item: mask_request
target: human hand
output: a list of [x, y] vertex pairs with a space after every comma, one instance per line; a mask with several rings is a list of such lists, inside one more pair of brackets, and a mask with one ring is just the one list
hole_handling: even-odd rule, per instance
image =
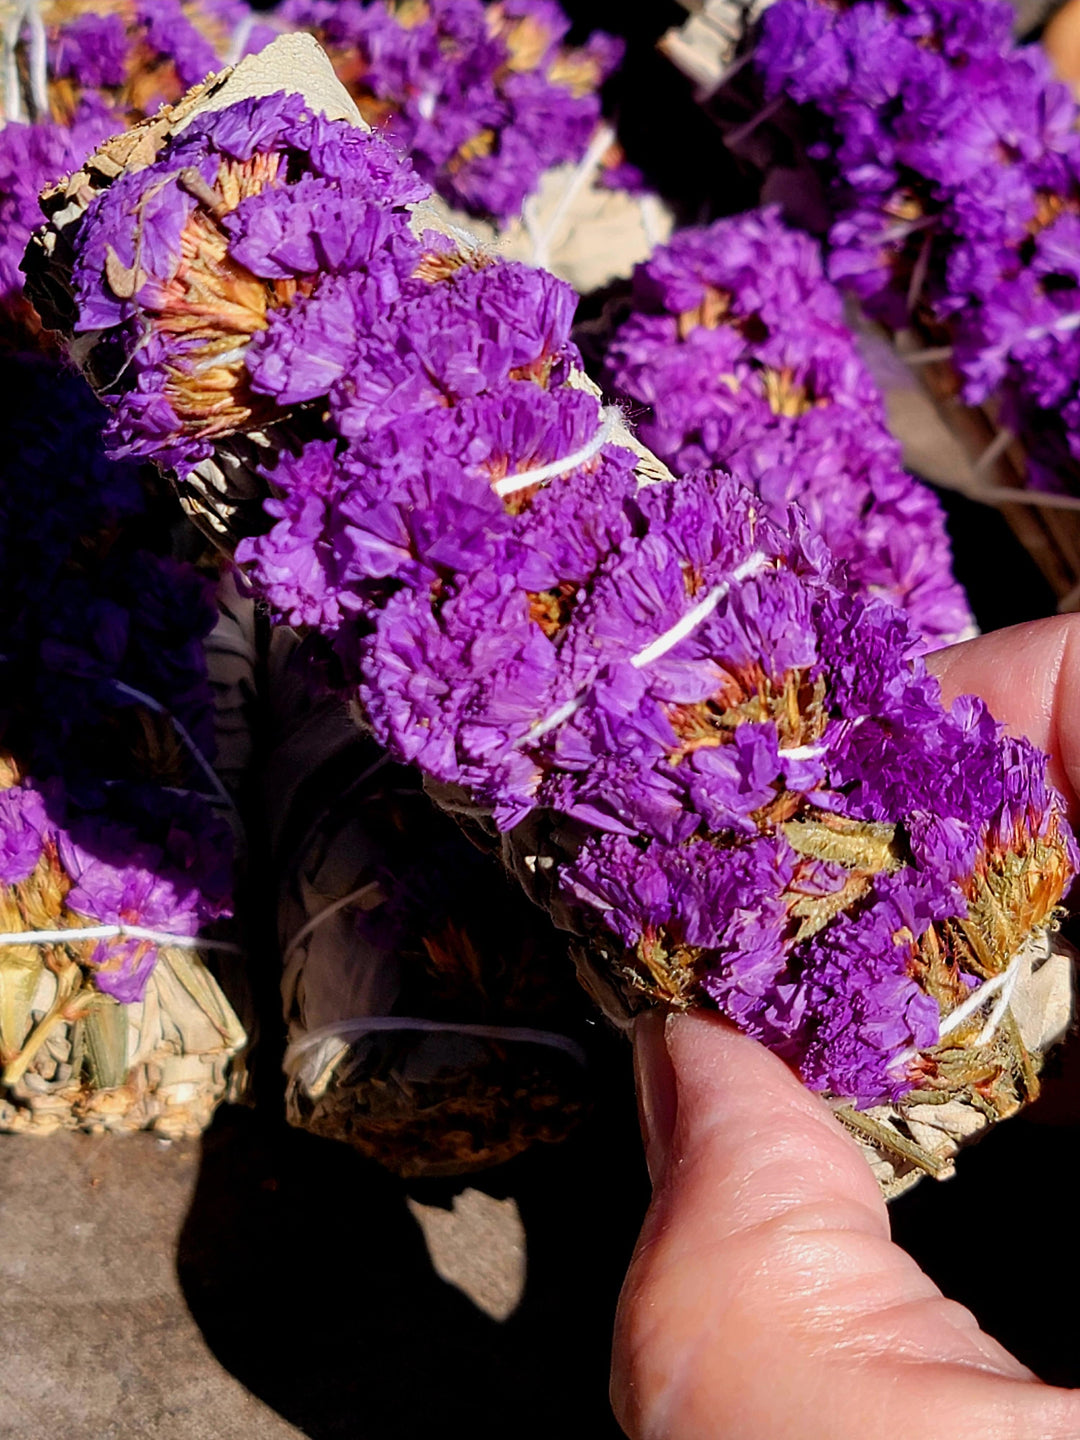
[[[951, 1440], [1055, 1440], [1080, 1436], [1080, 1394], [1046, 1386], [977, 1326], [972, 1314], [944, 1296], [908, 1255], [890, 1242], [887, 1210], [861, 1152], [820, 1100], [805, 1090], [781, 1060], [716, 1016], [695, 1014], [644, 1017], [634, 1037], [642, 1125], [654, 1194], [619, 1301], [611, 1392], [617, 1417], [632, 1440], [860, 1440], [891, 1434], [946, 1436]], [[1074, 821], [1080, 789], [1080, 617], [1064, 617], [998, 632], [930, 657], [947, 701], [964, 692], [980, 693], [999, 719], [1053, 753], [1053, 778], [1069, 798]]]

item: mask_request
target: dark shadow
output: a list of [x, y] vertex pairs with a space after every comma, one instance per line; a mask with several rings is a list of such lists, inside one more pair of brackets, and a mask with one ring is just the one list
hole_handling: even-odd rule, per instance
[[[188, 1306], [220, 1364], [313, 1440], [413, 1440], [436, 1424], [441, 1434], [464, 1433], [474, 1440], [551, 1436], [555, 1432], [596, 1440], [619, 1435], [607, 1399], [611, 1328], [618, 1290], [647, 1199], [626, 1044], [604, 1037], [600, 1095], [592, 1115], [561, 1146], [540, 1146], [504, 1167], [456, 1182], [402, 1182], [340, 1145], [291, 1130], [261, 1112], [225, 1110], [205, 1138], [200, 1177], [179, 1242], [177, 1268]], [[521, 1304], [508, 1321], [496, 1323], [434, 1274], [420, 1230], [406, 1208], [406, 1195], [441, 1204], [466, 1185], [517, 1200], [527, 1239], [527, 1285]]]
[[936, 488], [945, 512], [953, 554], [953, 571], [966, 592], [977, 621], [984, 632], [1055, 614], [1057, 606], [1056, 596], [1029, 553], [1015, 537], [1001, 511], [971, 500], [958, 493]]
[[916, 1259], [948, 1297], [969, 1307], [984, 1328], [1045, 1381], [1066, 1386], [1080, 1385], [1080, 1312], [1070, 1299], [1080, 1288], [1080, 1252], [1074, 1242], [1079, 1129], [1042, 1125], [1021, 1116], [1006, 1123], [959, 1159], [956, 1177], [941, 1184], [926, 1180], [891, 1206], [894, 1239]]

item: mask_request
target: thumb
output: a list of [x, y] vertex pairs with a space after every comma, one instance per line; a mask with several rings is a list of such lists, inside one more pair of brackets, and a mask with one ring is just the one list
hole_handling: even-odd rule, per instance
[[1045, 1387], [979, 1328], [970, 1313], [946, 1299], [905, 1253], [890, 1243], [887, 1212], [862, 1154], [821, 1100], [808, 1092], [777, 1057], [717, 1017], [699, 1014], [645, 1016], [635, 1035], [636, 1069], [654, 1195], [620, 1299], [613, 1360], [612, 1398], [619, 1421], [633, 1440], [846, 1440], [899, 1430], [949, 1435], [952, 1440], [1055, 1440], [1080, 1436], [1080, 1397]]

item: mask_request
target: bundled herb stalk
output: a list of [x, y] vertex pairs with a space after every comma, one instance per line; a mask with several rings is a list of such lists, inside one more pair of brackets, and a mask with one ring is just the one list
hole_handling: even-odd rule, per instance
[[960, 439], [970, 462], [954, 482], [973, 498], [1004, 506], [1011, 524], [1038, 561], [1066, 609], [1080, 601], [1079, 440], [1080, 327], [1077, 103], [1038, 47], [1013, 43], [1011, 6], [979, 0], [947, 5], [928, 0], [831, 6], [816, 0], [779, 0], [767, 9], [749, 43], [749, 62], [760, 86], [757, 112], [732, 139], [766, 171], [765, 190], [805, 219], [816, 212], [827, 230], [829, 275], [883, 331], [918, 375], [940, 415]]
[[311, 677], [288, 630], [277, 630], [271, 648], [268, 686], [276, 738], [266, 766], [266, 793], [279, 897], [279, 932], [284, 963], [282, 989], [289, 1043], [285, 1058], [289, 1121], [327, 1137], [346, 1141], [400, 1175], [461, 1174], [510, 1159], [533, 1143], [562, 1139], [586, 1110], [590, 1085], [581, 1037], [587, 1009], [566, 957], [566, 944], [517, 890], [492, 858], [482, 855], [424, 794], [416, 771], [394, 764], [352, 723], [340, 695], [313, 695]]
[[48, 0], [9, 0], [0, 6], [0, 344], [19, 348], [44, 344], [33, 310], [23, 301], [19, 264], [30, 232], [39, 221], [38, 191], [58, 174], [76, 168], [97, 145], [123, 127], [139, 123], [162, 104], [177, 100], [209, 71], [267, 43], [275, 34], [240, 0]]
[[108, 113], [132, 123], [153, 113], [160, 105], [178, 100], [186, 90], [222, 63], [234, 63], [245, 54], [262, 48], [276, 33], [242, 0], [73, 0], [5, 0], [0, 10], [0, 121], [50, 121], [69, 126], [88, 116]]
[[690, 15], [680, 25], [669, 27], [658, 43], [658, 47], [676, 67], [695, 83], [700, 98], [708, 99], [729, 77], [741, 45], [747, 34], [772, 0], [679, 0]]
[[[882, 1155], [888, 1187], [920, 1169], [941, 1174], [958, 1139], [1034, 1094], [1043, 1047], [1065, 1022], [1049, 941], [1077, 858], [1060, 799], [1046, 783], [1046, 756], [1005, 734], [972, 697], [945, 709], [903, 612], [853, 585], [794, 507], [778, 527], [750, 487], [720, 472], [698, 471], [675, 481], [598, 401], [569, 338], [574, 295], [546, 273], [492, 259], [429, 228], [416, 173], [354, 122], [313, 55], [307, 96], [287, 93], [300, 74], [296, 39], [270, 47], [168, 117], [138, 161], [112, 182], [99, 158], [44, 200], [51, 218], [28, 261], [34, 297], [69, 334], [80, 362], [111, 410], [108, 429], [116, 453], [151, 457], [183, 478], [184, 493], [229, 537], [252, 583], [279, 618], [320, 638], [361, 721], [395, 759], [418, 765], [442, 804], [472, 818], [530, 893], [572, 934], [583, 977], [613, 1015], [624, 1019], [649, 1004], [713, 1006], [777, 1052]], [[907, 1120], [929, 1110], [940, 1145], [914, 1140]]]
[[127, 1130], [151, 1127], [170, 1135], [198, 1133], [230, 1085], [230, 1062], [244, 1044], [245, 1034], [207, 961], [210, 953], [238, 948], [217, 928], [230, 906], [234, 837], [221, 812], [225, 795], [207, 760], [214, 750], [214, 710], [203, 644], [217, 617], [206, 583], [193, 569], [172, 559], [146, 472], [108, 462], [100, 450], [100, 419], [78, 381], [42, 357], [25, 354], [0, 360], [3, 387], [12, 407], [0, 467], [0, 647], [4, 681], [0, 729], [0, 1129], [44, 1133], [60, 1128]]
[[670, 233], [672, 219], [637, 169], [627, 163], [612, 127], [601, 116], [600, 89], [622, 59], [622, 41], [598, 31], [580, 48], [564, 43], [571, 23], [553, 0], [378, 0], [368, 5], [338, 5], [332, 0], [286, 0], [273, 15], [278, 22], [312, 32], [324, 46], [364, 120], [407, 153], [445, 207], [444, 222], [464, 226], [503, 256], [547, 267], [585, 294], [625, 275]]
[[752, 485], [766, 512], [782, 524], [793, 501], [847, 569], [849, 582], [903, 608], [930, 649], [972, 636], [975, 626], [961, 588], [952, 577], [950, 548], [941, 507], [931, 491], [903, 471], [899, 446], [888, 429], [883, 400], [846, 326], [839, 294], [824, 276], [818, 247], [810, 238], [787, 228], [773, 208], [682, 231], [635, 272], [629, 313], [608, 339], [604, 376], [615, 391], [634, 403], [639, 435], [679, 475], [704, 467], [727, 469]]

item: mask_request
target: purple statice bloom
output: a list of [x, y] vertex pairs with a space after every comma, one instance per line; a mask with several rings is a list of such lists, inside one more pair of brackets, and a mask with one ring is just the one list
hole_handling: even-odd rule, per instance
[[137, 19], [145, 34], [147, 44], [157, 55], [172, 60], [183, 89], [195, 85], [220, 67], [220, 58], [210, 42], [191, 20], [179, 0], [142, 0], [136, 7]]
[[895, 329], [905, 327], [914, 303], [950, 332], [954, 361], [968, 404], [996, 396], [1002, 421], [1021, 434], [1031, 455], [1032, 481], [1059, 485], [1076, 468], [1066, 434], [1072, 423], [1062, 410], [1080, 381], [1080, 322], [1072, 216], [1080, 199], [1076, 102], [1039, 47], [1013, 44], [1010, 7], [981, 0], [953, 0], [949, 7], [923, 0], [892, 7], [876, 0], [837, 11], [815, 0], [778, 0], [764, 18], [754, 57], [769, 96], [786, 96], [799, 105], [809, 153], [826, 181], [833, 212], [829, 241], [829, 274], [876, 318]]
[[465, 267], [444, 283], [427, 287], [401, 307], [391, 327], [382, 326], [357, 342], [353, 363], [331, 392], [331, 411], [339, 431], [352, 441], [400, 416], [453, 404], [491, 392], [523, 371], [538, 379], [554, 366], [564, 369], [578, 354], [568, 338], [577, 298], [570, 286], [546, 273], [516, 262], [474, 270]]
[[[376, 136], [308, 114], [301, 96], [278, 94], [199, 117], [147, 167], [124, 175], [90, 205], [82, 224], [73, 284], [81, 331], [101, 331], [97, 346], [119, 378], [103, 395], [113, 414], [108, 431], [114, 455], [152, 458], [180, 469], [208, 456], [221, 428], [222, 382], [202, 390], [205, 371], [225, 372], [243, 415], [262, 404], [260, 393], [287, 405], [325, 393], [352, 355], [336, 314], [344, 297], [369, 317], [396, 299], [423, 252], [409, 231], [406, 207], [426, 194], [413, 169]], [[240, 166], [262, 178], [232, 212], [207, 211], [193, 192]], [[301, 375], [290, 374], [290, 359], [312, 355], [314, 333], [322, 328], [338, 369], [313, 379], [308, 359]], [[313, 288], [315, 273], [323, 277], [322, 290], [340, 273], [345, 287], [297, 305], [298, 344], [280, 313]], [[200, 233], [215, 226], [228, 247], [227, 263], [202, 271]], [[220, 295], [222, 326], [231, 341], [228, 361], [219, 362], [221, 336], [207, 310], [206, 293]], [[199, 279], [198, 325], [191, 324], [191, 279]], [[247, 368], [245, 350], [255, 336], [262, 336]]]
[[[773, 1017], [798, 1026], [789, 1041], [798, 1050], [801, 1076], [812, 1089], [827, 1089], [862, 1106], [900, 1098], [910, 1086], [901, 1068], [890, 1064], [892, 1057], [910, 1048], [925, 1049], [938, 1043], [941, 1019], [937, 1002], [923, 991], [908, 971], [912, 936], [923, 935], [934, 921], [956, 915], [956, 903], [927, 876], [904, 873], [876, 878], [872, 904], [845, 926], [842, 935], [828, 927], [794, 952], [791, 983], [782, 978], [775, 988], [783, 1002]], [[713, 992], [715, 984], [710, 974], [704, 986]], [[853, 971], [860, 977], [857, 986], [850, 983]]]
[[124, 19], [119, 13], [96, 13], [91, 11], [77, 16], [60, 28], [49, 55], [50, 71], [57, 78], [69, 78], [85, 89], [121, 87], [127, 78], [128, 38]]
[[38, 324], [22, 294], [23, 282], [20, 266], [31, 233], [42, 221], [37, 195], [45, 185], [78, 167], [88, 154], [117, 128], [113, 116], [85, 109], [70, 127], [47, 122], [30, 125], [9, 121], [0, 130], [0, 324], [4, 331], [13, 330], [16, 348], [24, 349]]
[[[189, 838], [174, 830], [164, 847], [146, 842], [124, 827], [89, 819], [76, 822], [70, 831], [61, 831], [58, 838], [59, 858], [73, 884], [66, 898], [67, 910], [84, 923], [139, 926], [165, 936], [190, 937], [198, 934], [202, 926], [226, 912], [221, 900], [200, 888], [198, 869], [192, 870]], [[162, 941], [120, 937], [98, 940], [89, 959], [98, 988], [125, 1005], [141, 999]]]
[[0, 884], [7, 886], [17, 885], [29, 877], [41, 857], [49, 827], [44, 803], [39, 792], [30, 786], [24, 784], [12, 786], [0, 792]]
[[313, 293], [270, 315], [266, 329], [254, 337], [245, 359], [253, 390], [273, 397], [282, 408], [328, 395], [349, 369], [361, 344], [371, 345], [373, 336], [383, 333], [390, 339], [379, 294], [384, 285], [397, 286], [396, 266], [344, 276], [329, 275], [321, 280]]
[[607, 379], [623, 396], [649, 408], [640, 419], [642, 438], [680, 474], [704, 466], [723, 466], [752, 487], [778, 519], [797, 501], [856, 583], [906, 609], [932, 646], [949, 642], [970, 630], [973, 622], [959, 586], [951, 579], [949, 548], [942, 509], [930, 492], [902, 471], [899, 447], [888, 430], [882, 399], [844, 323], [839, 294], [825, 278], [818, 249], [810, 238], [786, 229], [775, 210], [764, 210], [681, 233], [635, 272], [634, 309], [612, 339], [606, 359]]
[[[373, 208], [370, 186], [360, 181], [337, 181], [306, 174], [295, 186], [269, 188], [245, 200], [225, 218], [231, 256], [257, 276], [272, 279], [298, 278], [321, 272], [331, 274], [373, 269], [377, 258], [382, 263], [377, 267], [403, 280], [415, 269], [418, 246], [406, 244], [398, 217], [388, 210]], [[378, 296], [383, 307], [397, 298], [396, 292]], [[390, 250], [396, 240], [397, 257]]]
[[526, 598], [511, 577], [484, 570], [457, 585], [445, 601], [408, 589], [393, 595], [380, 612], [376, 632], [364, 641], [359, 659], [359, 694], [378, 741], [445, 783], [464, 784], [491, 804], [506, 829], [533, 807], [541, 772], [520, 747], [542, 706], [553, 709], [568, 697], [557, 688], [555, 647], [530, 620]]
[[332, 635], [342, 622], [341, 595], [344, 588], [342, 526], [337, 521], [334, 501], [348, 482], [339, 470], [334, 442], [313, 441], [296, 457], [283, 455], [267, 477], [281, 497], [266, 501], [266, 511], [276, 522], [266, 534], [241, 540], [235, 555], [277, 616], [289, 624], [311, 626]]
[[[95, 198], [87, 213], [79, 255], [73, 273], [73, 294], [79, 309], [79, 330], [107, 329], [139, 316], [142, 291], [150, 286], [161, 292], [174, 278], [181, 263], [181, 234], [196, 208], [196, 198], [179, 183], [179, 166], [148, 183], [147, 177], [156, 167], [121, 175], [107, 193]], [[197, 141], [183, 144], [182, 164], [194, 166], [207, 184], [217, 176], [217, 161]], [[119, 295], [105, 276], [118, 267], [132, 277], [131, 295]]]
[[277, 12], [288, 25], [311, 29], [323, 40], [368, 120], [385, 127], [395, 142], [413, 158], [421, 175], [451, 203], [502, 221], [517, 215], [547, 167], [581, 160], [600, 117], [599, 87], [620, 61], [623, 46], [615, 38], [597, 33], [580, 49], [569, 49], [562, 43], [570, 24], [558, 5], [546, 0], [518, 0], [492, 7], [475, 0], [431, 0], [420, 10], [402, 10], [383, 0], [365, 6], [355, 3], [328, 4], [323, 0], [288, 0]]

